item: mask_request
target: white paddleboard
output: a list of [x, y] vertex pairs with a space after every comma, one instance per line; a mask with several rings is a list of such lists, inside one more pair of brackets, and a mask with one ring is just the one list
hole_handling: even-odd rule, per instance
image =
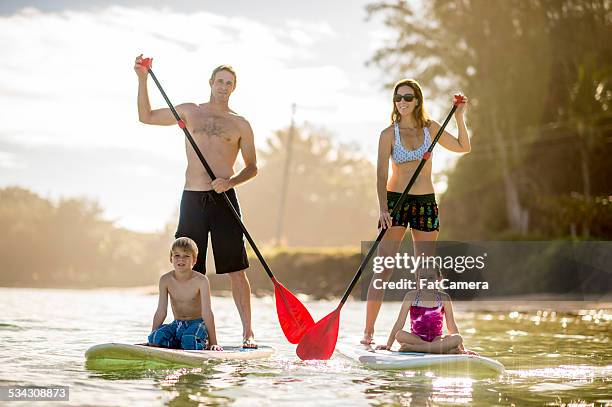
[[240, 347], [231, 346], [223, 347], [224, 351], [196, 350], [186, 350], [162, 348], [136, 344], [107, 343], [94, 346], [88, 349], [85, 354], [87, 362], [114, 363], [112, 362], [146, 361], [175, 363], [180, 364], [199, 365], [206, 361], [215, 360], [247, 360], [264, 359], [269, 357], [275, 353], [275, 348], [268, 346], [260, 346], [255, 349], [247, 349]]
[[340, 344], [335, 348], [340, 354], [373, 369], [384, 370], [428, 370], [443, 373], [465, 375], [469, 376], [478, 375], [495, 375], [504, 374], [505, 368], [501, 363], [495, 360], [481, 356], [462, 354], [434, 354], [380, 350], [375, 350], [372, 346], [360, 345]]

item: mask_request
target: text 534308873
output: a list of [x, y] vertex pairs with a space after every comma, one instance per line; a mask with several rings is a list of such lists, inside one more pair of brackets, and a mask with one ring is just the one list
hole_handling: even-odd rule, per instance
[[69, 390], [68, 386], [2, 386], [0, 389], [0, 401], [68, 401], [69, 399]]

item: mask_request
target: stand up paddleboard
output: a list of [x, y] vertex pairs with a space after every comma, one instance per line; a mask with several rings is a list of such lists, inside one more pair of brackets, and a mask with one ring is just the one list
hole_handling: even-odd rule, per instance
[[489, 375], [487, 376], [504, 374], [505, 368], [501, 363], [487, 357], [463, 354], [433, 354], [410, 352], [402, 352], [382, 350], [375, 350], [372, 346], [341, 344], [335, 348], [341, 355], [358, 362], [369, 368], [380, 370], [423, 370], [446, 374], [472, 376]]
[[240, 347], [231, 346], [223, 347], [224, 351], [194, 350], [184, 350], [155, 347], [137, 344], [108, 343], [93, 346], [86, 351], [85, 356], [87, 363], [94, 363], [97, 365], [115, 365], [123, 363], [138, 362], [152, 362], [176, 364], [196, 365], [200, 365], [208, 361], [215, 360], [223, 361], [230, 360], [252, 360], [269, 358], [275, 351], [274, 347], [265, 346], [260, 346], [255, 349], [247, 349]]

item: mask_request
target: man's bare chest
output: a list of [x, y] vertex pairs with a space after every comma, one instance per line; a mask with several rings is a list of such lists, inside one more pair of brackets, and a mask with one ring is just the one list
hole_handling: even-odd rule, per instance
[[191, 119], [191, 125], [194, 136], [204, 142], [217, 143], [219, 142], [233, 144], [237, 143], [240, 137], [240, 130], [236, 122], [231, 118], [225, 116], [210, 114], [200, 114]]

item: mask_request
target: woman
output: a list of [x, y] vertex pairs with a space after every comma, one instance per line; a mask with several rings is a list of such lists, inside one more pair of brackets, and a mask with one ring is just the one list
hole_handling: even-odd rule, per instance
[[[395, 85], [393, 93], [393, 107], [391, 117], [391, 125], [382, 131], [379, 141], [377, 171], [377, 190], [380, 207], [379, 228], [389, 228], [378, 247], [378, 256], [395, 256], [409, 225], [414, 245], [415, 256], [423, 254], [434, 255], [434, 245], [439, 233], [438, 209], [435, 198], [432, 177], [432, 159], [427, 160], [400, 211], [391, 219], [390, 212], [401, 195], [441, 126], [427, 115], [420, 85], [414, 79], [403, 79]], [[368, 290], [366, 322], [362, 344], [373, 344], [374, 326], [381, 306], [384, 290], [374, 288], [374, 282], [377, 278], [387, 282], [393, 271], [392, 267], [374, 276]], [[463, 115], [468, 101], [465, 96], [455, 111], [455, 118], [459, 132], [458, 138], [445, 131], [439, 139], [439, 144], [451, 151], [459, 153], [468, 153], [471, 147]], [[392, 165], [392, 173], [389, 179], [388, 172], [390, 158]]]

